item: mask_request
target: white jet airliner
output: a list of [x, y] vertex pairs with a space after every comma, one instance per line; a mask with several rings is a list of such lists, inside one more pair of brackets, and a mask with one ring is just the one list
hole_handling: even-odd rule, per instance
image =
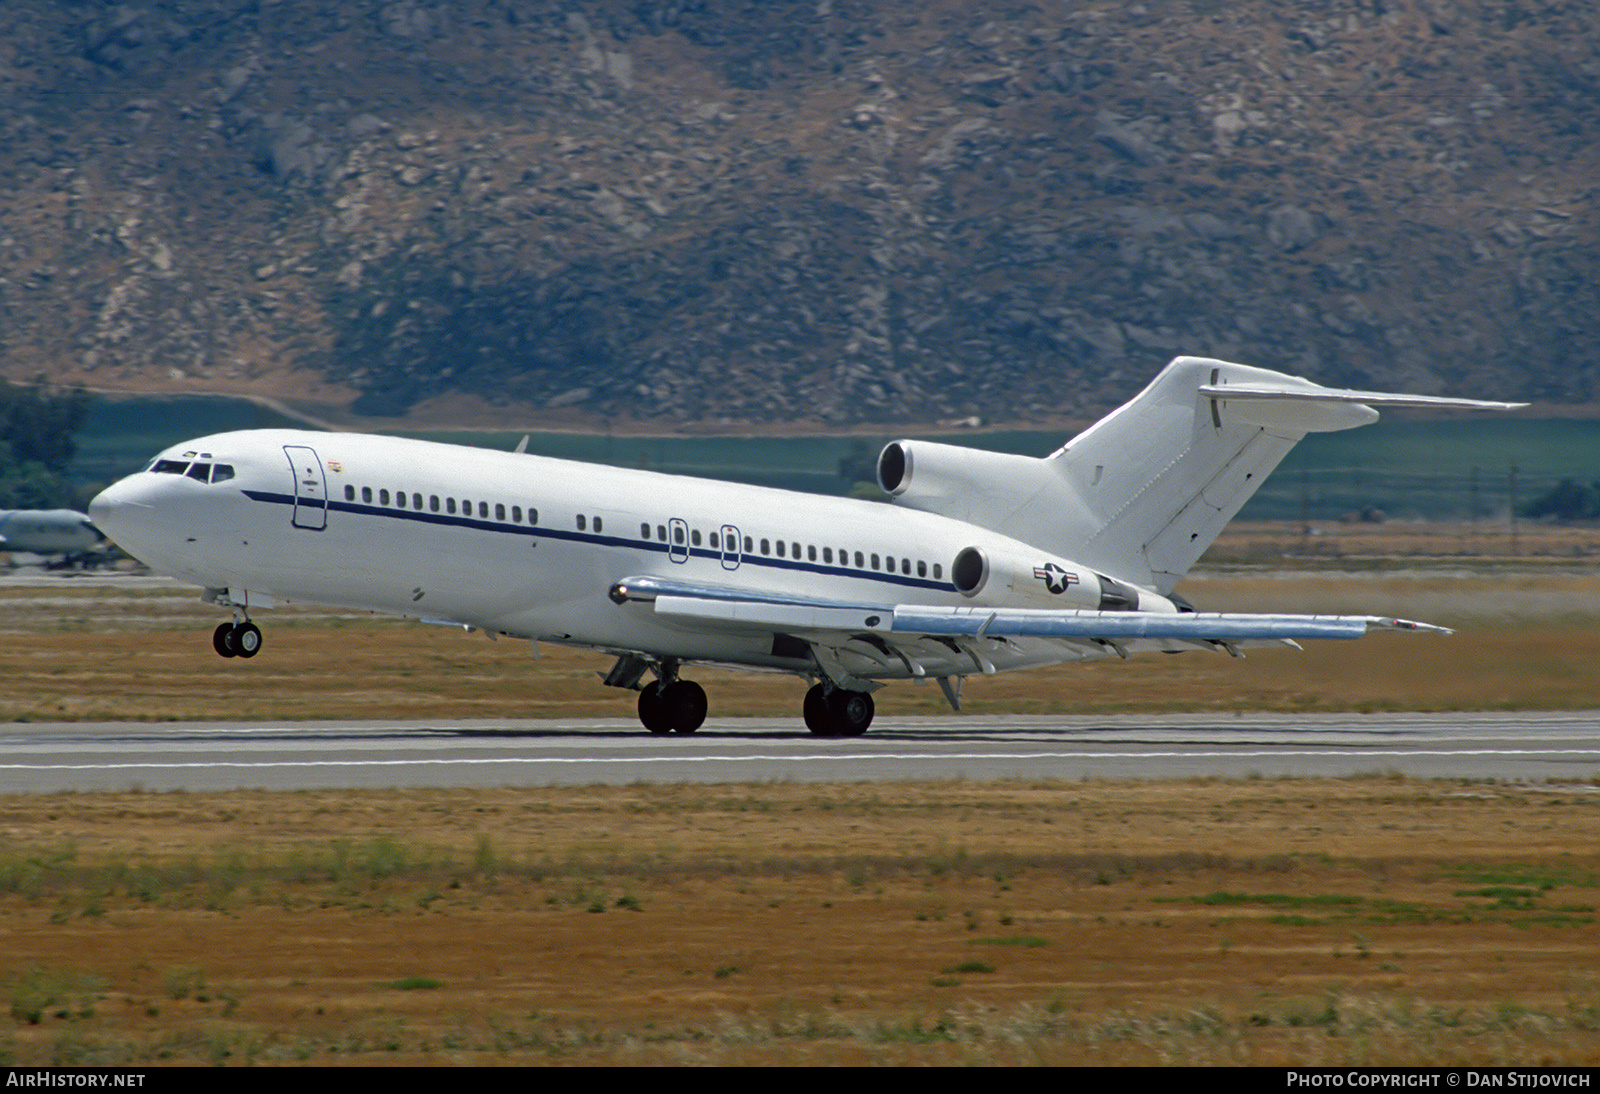
[[873, 717], [872, 691], [891, 679], [936, 680], [954, 709], [966, 675], [1142, 652], [1295, 644], [1297, 638], [1357, 638], [1372, 628], [1441, 631], [1428, 625], [1380, 617], [1198, 612], [1172, 589], [1292, 446], [1309, 432], [1351, 428], [1377, 420], [1373, 405], [1505, 409], [1525, 405], [1332, 389], [1284, 374], [1211, 359], [1179, 357], [1134, 399], [1044, 459], [917, 441], [891, 442], [878, 459], [878, 478], [892, 505], [381, 436], [285, 430], [244, 431], [198, 438], [161, 453], [146, 470], [111, 485], [89, 507], [95, 524], [154, 570], [205, 587], [204, 597], [234, 613], [213, 635], [222, 656], [255, 656], [263, 639], [250, 611], [291, 599], [412, 616], [498, 634], [600, 649], [617, 658], [604, 683], [638, 691], [638, 717], [652, 733], [693, 733], [707, 715], [705, 691], [679, 673], [692, 662], [785, 671], [813, 682], [802, 703], [805, 723], [818, 736], [853, 736], [865, 732]]

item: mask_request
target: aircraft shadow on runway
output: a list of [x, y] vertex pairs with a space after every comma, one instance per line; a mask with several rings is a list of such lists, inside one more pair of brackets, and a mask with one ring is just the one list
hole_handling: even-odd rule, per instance
[[[1221, 722], [1161, 729], [1153, 726], [1142, 730], [1113, 724], [1082, 726], [983, 726], [952, 718], [947, 727], [897, 726], [887, 719], [880, 721], [869, 734], [860, 737], [826, 738], [810, 734], [798, 720], [791, 725], [765, 723], [744, 729], [726, 722], [710, 722], [691, 735], [652, 735], [626, 727], [452, 727], [421, 731], [431, 734], [510, 739], [629, 740], [671, 740], [810, 741], [820, 744], [862, 745], [874, 742], [977, 743], [1025, 740], [1130, 745], [1190, 746], [1247, 743], [1264, 746], [1304, 744], [1305, 729], [1236, 726]], [[1391, 741], [1415, 736], [1419, 728], [1319, 727], [1314, 730], [1322, 747], [1359, 749], [1370, 746], [1376, 738]]]

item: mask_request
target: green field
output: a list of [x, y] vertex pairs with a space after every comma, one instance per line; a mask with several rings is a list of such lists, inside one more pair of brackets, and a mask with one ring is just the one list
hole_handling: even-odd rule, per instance
[[[1376, 507], [1392, 517], [1458, 518], [1506, 513], [1514, 490], [1519, 501], [1538, 496], [1564, 477], [1586, 483], [1600, 476], [1600, 421], [1486, 416], [1443, 421], [1384, 421], [1362, 430], [1310, 436], [1294, 450], [1241, 514], [1241, 519], [1335, 519], [1349, 512]], [[847, 493], [854, 480], [840, 474], [841, 465], [868, 470], [881, 444], [906, 434], [888, 429], [879, 437], [644, 437], [542, 432], [533, 434], [528, 450], [550, 456], [710, 477], [820, 493]], [[271, 411], [240, 399], [190, 398], [107, 400], [96, 408], [82, 434], [75, 470], [78, 483], [88, 490], [137, 469], [162, 447], [209, 432], [297, 424]], [[915, 435], [984, 449], [1044, 456], [1068, 439], [1058, 432], [1016, 431]], [[522, 432], [433, 432], [406, 432], [429, 439], [509, 450], [522, 438]]]

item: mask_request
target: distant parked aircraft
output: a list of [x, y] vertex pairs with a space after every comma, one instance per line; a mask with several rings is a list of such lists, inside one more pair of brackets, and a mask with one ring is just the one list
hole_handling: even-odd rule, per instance
[[206, 588], [206, 598], [235, 613], [212, 637], [223, 656], [253, 657], [263, 637], [247, 613], [280, 600], [303, 600], [422, 617], [511, 636], [596, 648], [617, 658], [604, 683], [638, 691], [638, 716], [652, 733], [693, 733], [707, 714], [706, 692], [679, 672], [693, 661], [784, 671], [812, 681], [802, 706], [807, 727], [820, 736], [858, 736], [874, 717], [871, 693], [886, 679], [936, 680], [953, 708], [965, 675], [1146, 652], [1294, 644], [1297, 638], [1357, 638], [1371, 629], [1440, 630], [1386, 617], [1198, 612], [1172, 589], [1289, 450], [1306, 434], [1373, 423], [1377, 406], [1510, 409], [1514, 404], [1331, 389], [1289, 375], [1211, 359], [1179, 357], [1134, 399], [1045, 459], [1001, 454], [915, 440], [890, 443], [878, 459], [878, 479], [892, 505], [371, 435], [269, 429], [213, 435], [177, 445], [91, 503], [95, 523], [154, 570]]
[[104, 545], [104, 539], [85, 513], [57, 508], [53, 510], [0, 510], [0, 552], [20, 552], [59, 557], [70, 560], [82, 558]]

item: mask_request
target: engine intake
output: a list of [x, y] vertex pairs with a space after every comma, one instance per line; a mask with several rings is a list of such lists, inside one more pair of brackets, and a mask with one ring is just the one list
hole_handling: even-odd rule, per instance
[[975, 596], [986, 585], [990, 572], [989, 559], [980, 547], [966, 547], [958, 553], [952, 566], [952, 581], [958, 591], [969, 597]]

